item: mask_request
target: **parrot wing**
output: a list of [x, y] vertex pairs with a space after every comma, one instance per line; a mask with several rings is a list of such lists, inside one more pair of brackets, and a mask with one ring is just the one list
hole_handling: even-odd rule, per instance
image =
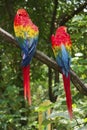
[[27, 66], [30, 62], [31, 61], [36, 49], [38, 39], [38, 35], [37, 37], [33, 38], [35, 37], [31, 38], [27, 38], [26, 36], [26, 40], [25, 38], [24, 43], [25, 43], [23, 47], [22, 45], [22, 58], [23, 58], [22, 62], [22, 66]]
[[62, 44], [60, 50], [58, 50], [55, 57], [56, 57], [57, 64], [62, 68], [62, 70], [63, 74], [67, 76], [70, 69], [70, 67], [71, 59], [69, 54], [65, 46]]

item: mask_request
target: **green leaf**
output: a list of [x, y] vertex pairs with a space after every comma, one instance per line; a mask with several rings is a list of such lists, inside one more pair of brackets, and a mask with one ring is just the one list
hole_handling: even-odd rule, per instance
[[61, 118], [70, 119], [67, 112], [55, 112], [51, 114], [49, 114], [51, 115], [47, 117], [53, 119], [54, 119], [58, 117], [59, 118]]

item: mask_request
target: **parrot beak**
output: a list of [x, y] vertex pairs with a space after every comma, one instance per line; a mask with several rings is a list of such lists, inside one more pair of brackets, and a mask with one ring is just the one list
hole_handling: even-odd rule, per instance
[[65, 32], [67, 32], [67, 27], [64, 27]]

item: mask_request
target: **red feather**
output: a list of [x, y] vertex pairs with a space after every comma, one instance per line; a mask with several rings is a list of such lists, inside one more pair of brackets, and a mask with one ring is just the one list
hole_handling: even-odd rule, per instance
[[30, 65], [23, 67], [22, 68], [23, 73], [23, 77], [24, 91], [24, 98], [29, 100], [28, 101], [29, 105], [31, 105], [31, 99], [30, 86]]
[[72, 111], [72, 101], [70, 87], [70, 74], [68, 72], [68, 77], [66, 77], [63, 73], [62, 77], [63, 76], [64, 87], [66, 96], [66, 101], [68, 110], [70, 117], [71, 120], [73, 116]]

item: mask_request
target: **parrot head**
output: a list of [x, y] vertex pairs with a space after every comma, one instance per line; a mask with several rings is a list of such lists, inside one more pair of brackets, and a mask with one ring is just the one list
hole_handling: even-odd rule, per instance
[[29, 16], [25, 9], [19, 9], [17, 12], [17, 14], [20, 18], [21, 16], [24, 17], [28, 17]]
[[[15, 18], [14, 18], [14, 26], [19, 26], [19, 25], [22, 25], [24, 26], [27, 24], [31, 21], [30, 18], [27, 12], [25, 9], [18, 9], [17, 13], [16, 14]], [[26, 22], [25, 21], [26, 21]], [[24, 25], [23, 24], [24, 24]]]
[[60, 33], [65, 33], [63, 32], [67, 33], [67, 27], [65, 26], [59, 26], [61, 27], [57, 28], [56, 33], [56, 35]]
[[55, 35], [53, 34], [51, 37], [52, 47], [54, 48], [55, 47], [59, 47], [63, 44], [66, 46], [71, 46], [71, 41], [70, 36], [67, 32], [67, 27], [63, 26], [59, 26], [61, 27], [57, 28]]

